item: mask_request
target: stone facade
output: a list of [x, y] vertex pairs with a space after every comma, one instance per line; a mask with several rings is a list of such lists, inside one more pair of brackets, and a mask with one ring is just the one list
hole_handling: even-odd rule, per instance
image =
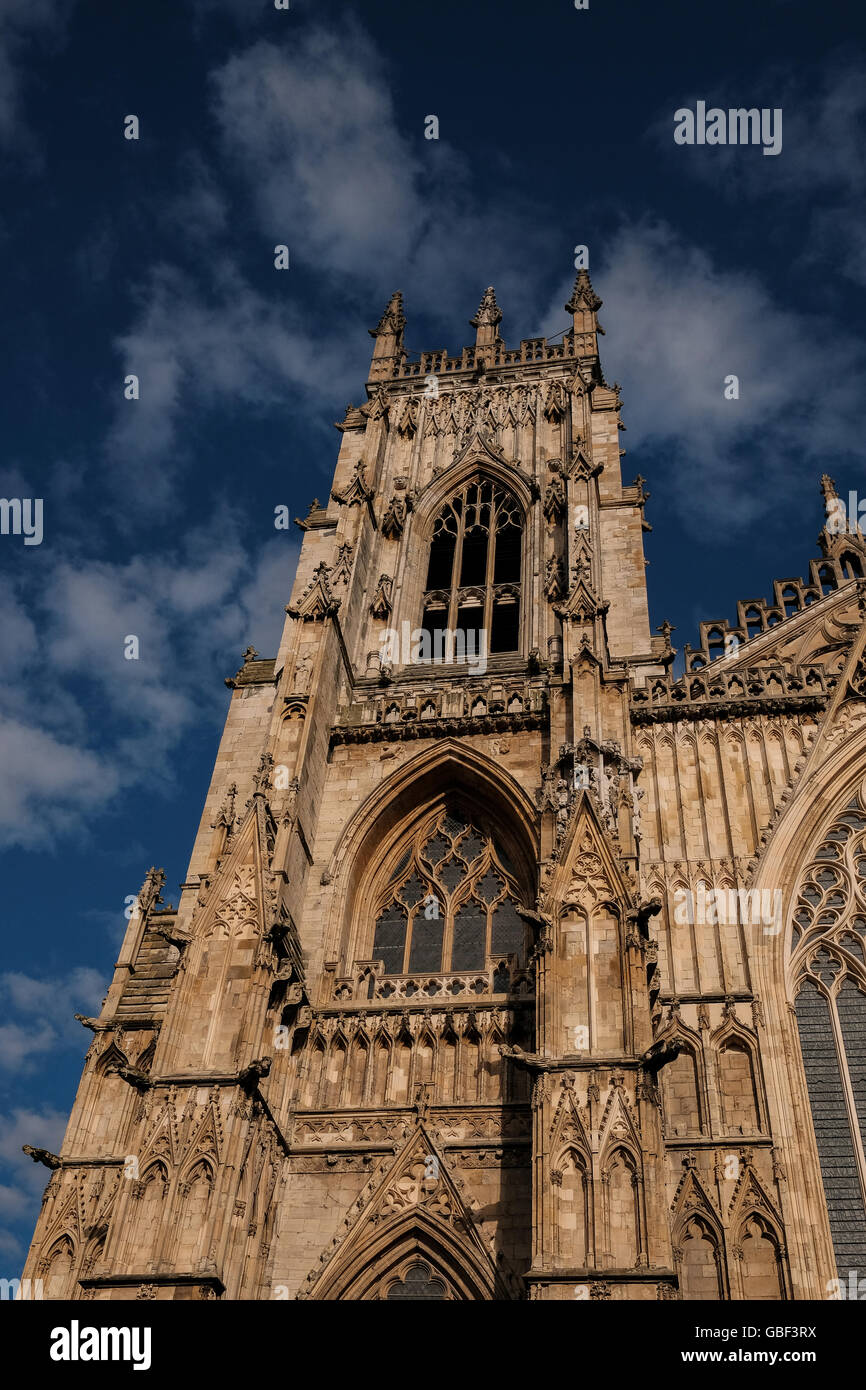
[[[863, 1063], [866, 1058], [866, 672], [862, 535], [824, 528], [808, 579], [778, 582], [773, 600], [740, 603], [737, 626], [707, 622], [679, 680], [671, 678], [670, 624], [651, 632], [645, 580], [643, 479], [622, 483], [619, 387], [606, 383], [598, 357], [598, 299], [582, 270], [567, 308], [574, 321], [560, 344], [533, 338], [507, 350], [492, 289], [473, 320], [475, 345], [407, 360], [401, 296], [393, 296], [377, 328], [365, 404], [347, 407], [331, 496], [312, 505], [277, 657], [244, 653], [178, 909], [163, 905], [161, 872], [147, 874], [100, 1017], [81, 1021], [94, 1034], [60, 1156], [30, 1151], [52, 1169], [25, 1274], [43, 1279], [47, 1296], [89, 1299], [806, 1299], [827, 1297], [828, 1281], [866, 1263]], [[477, 631], [490, 634], [486, 662], [458, 647], [449, 661], [385, 636]], [[836, 490], [823, 480], [828, 518]]]

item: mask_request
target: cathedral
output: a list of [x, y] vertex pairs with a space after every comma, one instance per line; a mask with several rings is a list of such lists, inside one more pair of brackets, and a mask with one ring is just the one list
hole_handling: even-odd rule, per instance
[[178, 907], [165, 903], [163, 871], [146, 874], [99, 1017], [80, 1018], [91, 1043], [60, 1154], [27, 1148], [50, 1172], [25, 1272], [53, 1300], [824, 1300], [866, 1268], [866, 543], [856, 524], [836, 525], [841, 503], [831, 478], [823, 477], [825, 522], [807, 573], [736, 604], [736, 621], [706, 621], [677, 678], [669, 623], [649, 620], [643, 540], [647, 491], [622, 477], [620, 395], [598, 359], [599, 299], [582, 269], [567, 305], [569, 331], [506, 346], [494, 289], [484, 292], [468, 347], [407, 354], [402, 296], [394, 293], [376, 328], [364, 403], [346, 408], [331, 493], [297, 522], [304, 537], [278, 652], [242, 656]]

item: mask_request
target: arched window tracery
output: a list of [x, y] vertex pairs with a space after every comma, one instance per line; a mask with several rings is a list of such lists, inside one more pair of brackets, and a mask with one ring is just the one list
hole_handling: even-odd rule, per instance
[[384, 1296], [387, 1301], [444, 1301], [449, 1299], [450, 1295], [445, 1281], [433, 1273], [429, 1265], [420, 1260], [414, 1260], [405, 1271], [402, 1278], [398, 1278], [390, 1283]]
[[527, 930], [519, 911], [521, 898], [514, 870], [502, 844], [460, 809], [446, 805], [424, 821], [401, 854], [376, 902], [372, 944], [367, 958], [382, 965], [382, 978], [432, 973], [479, 973], [479, 992], [507, 992], [512, 975], [526, 964]]
[[[428, 632], [433, 659], [462, 660], [460, 642], [464, 651], [486, 651], [493, 654], [515, 652], [519, 649], [523, 526], [522, 510], [514, 496], [499, 484], [478, 474], [467, 481], [441, 508], [433, 524], [423, 604], [423, 628]], [[480, 647], [480, 632], [488, 634], [484, 648]]]
[[834, 1249], [841, 1278], [847, 1278], [847, 1269], [866, 1266], [866, 1031], [866, 808], [862, 796], [854, 798], [825, 831], [800, 880], [792, 916], [791, 967], [798, 1031]]

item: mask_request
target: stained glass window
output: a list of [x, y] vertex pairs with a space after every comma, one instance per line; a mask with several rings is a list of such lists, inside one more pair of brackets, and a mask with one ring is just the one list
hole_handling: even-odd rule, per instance
[[448, 806], [425, 823], [416, 834], [408, 854], [404, 849], [380, 901], [376, 916], [371, 959], [382, 961], [385, 975], [431, 972], [496, 970], [497, 992], [506, 990], [510, 967], [524, 967], [526, 955], [526, 927], [518, 911], [519, 892], [510, 863], [494, 837]]
[[856, 799], [835, 819], [822, 838], [802, 876], [792, 918], [792, 968], [797, 979], [795, 1009], [814, 1129], [839, 1277], [844, 1283], [849, 1269], [866, 1267], [866, 1214], [863, 1197], [866, 1173], [866, 978], [860, 946], [866, 927], [861, 867], [866, 850], [866, 812]]

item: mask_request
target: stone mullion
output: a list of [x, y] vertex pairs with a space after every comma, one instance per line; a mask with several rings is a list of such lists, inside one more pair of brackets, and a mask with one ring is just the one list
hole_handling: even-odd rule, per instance
[[[671, 757], [680, 841], [682, 853], [680, 857], [686, 866], [686, 877], [689, 890], [693, 892], [693, 879], [689, 844], [686, 836], [682, 792], [682, 780], [678, 752], [678, 726], [674, 726], [671, 735]], [[673, 930], [671, 930], [670, 974], [669, 987], [675, 998], [680, 993], [681, 983], [677, 976], [677, 953], [673, 948]], [[697, 983], [698, 975], [693, 923], [687, 923], [694, 977]]]
[[[375, 1075], [376, 1051], [378, 1040], [375, 1031], [371, 1026], [366, 1026], [367, 1038], [366, 1058], [362, 1083], [360, 1103], [360, 1108], [368, 1108], [371, 1104], [371, 1092]], [[365, 1019], [365, 1025], [369, 1025], [373, 1021]]]
[[595, 1052], [597, 1045], [597, 1007], [593, 948], [594, 942], [594, 934], [592, 927], [594, 916], [588, 909], [583, 917], [583, 927], [586, 963], [586, 981], [588, 1012], [589, 1038], [589, 1049]]
[[489, 514], [489, 523], [487, 529], [487, 541], [485, 561], [485, 584], [484, 617], [483, 624], [486, 628], [488, 635], [487, 651], [490, 652], [490, 640], [492, 636], [493, 598], [493, 587], [495, 568], [495, 529], [497, 513], [496, 499], [497, 489], [493, 488], [492, 493]]
[[651, 751], [652, 765], [653, 807], [656, 826], [656, 847], [658, 859], [666, 870], [665, 853], [665, 838], [662, 817], [662, 804], [659, 789], [659, 773], [658, 769], [659, 747], [656, 728], [651, 726], [649, 733], [649, 740]]
[[720, 796], [724, 819], [724, 823], [727, 846], [727, 857], [734, 859], [734, 841], [731, 827], [730, 810], [730, 801], [725, 772], [725, 760], [723, 756], [723, 748], [722, 739], [717, 728], [714, 735], [714, 739]]
[[707, 802], [705, 779], [702, 768], [701, 745], [701, 736], [704, 732], [704, 721], [700, 721], [695, 727], [694, 738], [694, 748], [696, 781], [704, 850], [703, 856], [711, 863], [713, 857], [711, 851], [706, 810]]
[[[724, 822], [727, 856], [733, 860], [733, 844], [728, 807], [728, 800], [722, 755], [721, 740], [716, 730], [713, 736], [715, 755], [715, 763]], [[716, 959], [721, 989], [726, 995], [733, 986], [729, 976], [725, 949], [727, 942], [723, 929], [723, 924], [718, 921], [715, 927]], [[735, 914], [735, 926], [739, 921], [739, 910]], [[713, 878], [717, 878], [718, 860], [715, 860], [716, 870]]]
[[[688, 864], [690, 859], [688, 842], [686, 837], [682, 797], [682, 782], [679, 765], [678, 748], [678, 729], [675, 725], [671, 735], [671, 757], [676, 800], [680, 841], [682, 852], [680, 857]], [[676, 991], [676, 983], [672, 978], [671, 985]]]
[[[758, 844], [757, 823], [752, 793], [750, 770], [747, 753], [745, 736], [741, 741], [737, 740], [726, 747], [742, 750], [744, 782], [755, 845]], [[733, 863], [735, 887], [738, 891], [740, 887], [740, 875], [735, 853], [728, 809], [730, 800], [723, 770], [725, 761], [722, 757], [722, 739], [718, 739], [720, 776], [726, 813], [731, 858]], [[735, 922], [742, 960], [743, 984], [746, 988], [751, 988], [751, 970], [750, 955], [739, 910], [737, 910]], [[722, 949], [722, 959], [724, 970], [722, 981], [724, 992], [727, 993], [738, 987], [738, 982], [732, 979], [724, 949]]]
[[347, 1108], [351, 1103], [353, 1053], [357, 1034], [357, 1019], [349, 1019], [344, 1025], [344, 1038], [345, 1046], [343, 1052], [344, 1060], [343, 1073], [339, 1080], [336, 1109]]
[[706, 1137], [714, 1137], [718, 1132], [716, 1127], [710, 1095], [710, 1074], [712, 1070], [710, 1037], [711, 1029], [708, 1006], [700, 1005], [698, 1009], [698, 1025], [701, 1041], [701, 1054], [697, 1060], [699, 1064], [698, 1076], [699, 1098], [699, 1118], [701, 1122], [701, 1134]]
[[[652, 1098], [655, 1088], [645, 1081], [638, 1081], [636, 1093], [639, 1126], [642, 1139], [641, 1155], [644, 1168], [644, 1181], [643, 1188], [647, 1259], [649, 1265], [667, 1264], [672, 1257], [670, 1227], [666, 1215], [665, 1148], [661, 1133], [660, 1109]], [[662, 1194], [659, 1201], [648, 1202], [646, 1196], [647, 1185], [653, 1194]]]
[[464, 486], [461, 492], [462, 503], [458, 520], [457, 533], [452, 564], [452, 581], [448, 625], [451, 632], [456, 630], [459, 601], [458, 595], [461, 583], [463, 560], [463, 548], [465, 533], [466, 505], [466, 487]]
[[[648, 1250], [648, 1238], [645, 1188], [642, 1175], [639, 1169], [632, 1174], [632, 1183], [634, 1195], [634, 1205], [635, 1227], [638, 1266], [647, 1266], [649, 1261]], [[644, 1156], [642, 1150], [638, 1159], [642, 1166]]]
[[723, 1109], [718, 1082], [718, 1047], [712, 1043], [712, 1035], [708, 1025], [706, 1036], [704, 1060], [705, 1064], [706, 1085], [709, 1102], [709, 1119], [711, 1134], [718, 1137], [720, 1143], [724, 1141]]
[[610, 1173], [600, 1168], [598, 1188], [600, 1213], [600, 1227], [602, 1235], [602, 1249], [596, 1252], [596, 1269], [612, 1267], [613, 1261], [611, 1220], [610, 1219]]
[[771, 824], [777, 807], [776, 794], [769, 763], [766, 746], [766, 724], [763, 716], [759, 716], [756, 724], [760, 737], [760, 761], [766, 789], [766, 799], [768, 807], [768, 824]]
[[788, 751], [786, 732], [786, 725], [781, 718], [777, 716], [774, 720], [773, 727], [775, 727], [780, 736], [779, 740], [782, 756], [785, 779], [787, 784], [790, 785], [792, 778], [792, 769]]
[[532, 1161], [532, 1268], [547, 1268], [548, 1224], [547, 1194], [549, 1161], [548, 1142], [549, 1118], [546, 1094], [547, 1074], [539, 1073], [535, 1075], [531, 1104], [533, 1144]]
[[600, 1120], [599, 1088], [595, 1079], [596, 1073], [590, 1071], [587, 1089], [587, 1113], [588, 1117], [587, 1134], [590, 1146], [588, 1157], [588, 1177], [590, 1184], [590, 1191], [588, 1195], [588, 1204], [590, 1212], [590, 1229], [587, 1242], [587, 1267], [598, 1268], [600, 1259], [600, 1249], [603, 1233], [602, 1214], [600, 1210], [601, 1198], [601, 1180], [598, 1127]]
[[741, 757], [743, 772], [743, 779], [750, 822], [751, 823], [754, 847], [758, 846], [760, 833], [758, 825], [751, 771], [751, 766], [748, 754], [748, 743], [745, 730], [740, 724], [738, 731], [740, 737], [732, 739], [729, 746], [737, 748]]

